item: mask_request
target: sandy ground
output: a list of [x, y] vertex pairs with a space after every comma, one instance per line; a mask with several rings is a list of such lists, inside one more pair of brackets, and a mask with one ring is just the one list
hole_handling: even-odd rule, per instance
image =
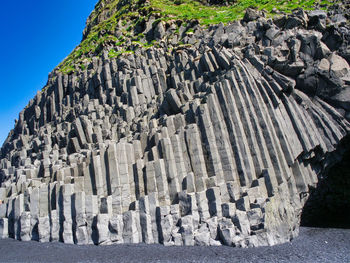
[[0, 240], [0, 262], [65, 262], [69, 263], [78, 262], [280, 262], [345, 262], [350, 263], [350, 229], [332, 229], [310, 228], [302, 227], [298, 238], [289, 243], [272, 247], [249, 248], [247, 249], [227, 247], [223, 246], [219, 247], [165, 247], [161, 245], [147, 245], [143, 244], [133, 245], [85, 246], [68, 245], [61, 243], [53, 243], [21, 242], [10, 239]]

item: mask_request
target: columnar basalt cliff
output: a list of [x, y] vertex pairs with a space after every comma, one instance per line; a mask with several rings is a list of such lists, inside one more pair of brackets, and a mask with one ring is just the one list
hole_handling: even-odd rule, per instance
[[[73, 61], [73, 69], [65, 74], [62, 65], [50, 74], [48, 83], [20, 114], [17, 122], [1, 149], [0, 200], [0, 237], [44, 242], [55, 241], [79, 244], [144, 243], [161, 243], [165, 245], [220, 245], [249, 246], [272, 245], [289, 241], [298, 234], [301, 212], [308, 197], [310, 187], [315, 187], [327, 169], [341, 159], [344, 150], [349, 147], [343, 142], [350, 133], [350, 77], [348, 41], [350, 37], [347, 19], [342, 15], [342, 6], [333, 6], [328, 12], [295, 10], [293, 14], [267, 19], [262, 12], [249, 8], [241, 21], [204, 27], [193, 21], [162, 21], [151, 15], [133, 29], [152, 45], [137, 45], [128, 39], [119, 44], [106, 41], [101, 43], [99, 53], [85, 53], [82, 66]], [[88, 21], [83, 38], [87, 40], [93, 29], [126, 4], [120, 0], [114, 9], [103, 9], [107, 5], [117, 1], [100, 1]], [[118, 20], [113, 32], [119, 40], [124, 24]]]

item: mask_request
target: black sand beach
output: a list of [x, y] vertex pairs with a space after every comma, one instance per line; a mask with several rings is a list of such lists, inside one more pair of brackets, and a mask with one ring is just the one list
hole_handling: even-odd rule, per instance
[[69, 263], [78, 262], [294, 262], [350, 262], [350, 229], [333, 229], [311, 228], [302, 227], [298, 238], [289, 243], [271, 247], [250, 248], [246, 249], [221, 246], [222, 247], [165, 247], [161, 245], [147, 245], [143, 244], [133, 245], [89, 246], [84, 246], [68, 245], [60, 243], [21, 242], [10, 239], [0, 240], [0, 262], [65, 262]]

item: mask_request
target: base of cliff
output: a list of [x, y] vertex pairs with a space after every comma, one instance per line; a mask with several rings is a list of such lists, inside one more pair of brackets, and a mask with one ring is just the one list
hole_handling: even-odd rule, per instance
[[300, 236], [291, 242], [271, 247], [265, 247], [241, 249], [224, 246], [218, 247], [167, 247], [159, 245], [147, 245], [143, 244], [131, 245], [91, 246], [79, 246], [56, 243], [22, 242], [10, 239], [0, 240], [0, 262], [114, 262], [140, 262], [140, 258], [144, 262], [294, 262], [350, 262], [350, 230], [338, 229], [329, 229], [300, 227]]

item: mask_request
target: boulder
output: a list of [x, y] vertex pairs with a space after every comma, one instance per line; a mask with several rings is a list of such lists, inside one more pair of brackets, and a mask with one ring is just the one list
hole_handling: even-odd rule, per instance
[[338, 92], [335, 96], [331, 97], [331, 100], [335, 106], [345, 109], [348, 113], [350, 110], [350, 88], [349, 86], [345, 86], [339, 93]]
[[328, 60], [324, 58], [323, 58], [318, 65], [318, 69], [323, 72], [329, 72], [330, 68], [330, 64], [329, 60]]
[[330, 71], [333, 76], [340, 78], [345, 76], [349, 74], [349, 69], [350, 71], [349, 65], [345, 59], [335, 53], [332, 53], [329, 58], [330, 66]]
[[341, 14], [334, 14], [336, 15], [332, 16], [331, 21], [335, 24], [339, 24], [348, 22], [347, 21], [347, 19]]
[[327, 14], [325, 11], [321, 10], [313, 10], [309, 12], [308, 17], [309, 17], [308, 26], [309, 29], [314, 29], [323, 32], [326, 28], [326, 22]]
[[246, 11], [245, 16], [244, 14], [243, 20], [244, 22], [248, 22], [256, 20], [262, 15], [260, 11], [256, 9], [251, 8], [247, 8]]
[[166, 33], [165, 29], [164, 24], [163, 22], [159, 22], [159, 24], [158, 22], [154, 29], [154, 35], [155, 39], [159, 40], [163, 38], [164, 37]]
[[287, 29], [291, 29], [302, 26], [304, 23], [305, 22], [301, 19], [297, 17], [293, 16], [289, 17], [288, 17], [284, 25], [284, 28]]

